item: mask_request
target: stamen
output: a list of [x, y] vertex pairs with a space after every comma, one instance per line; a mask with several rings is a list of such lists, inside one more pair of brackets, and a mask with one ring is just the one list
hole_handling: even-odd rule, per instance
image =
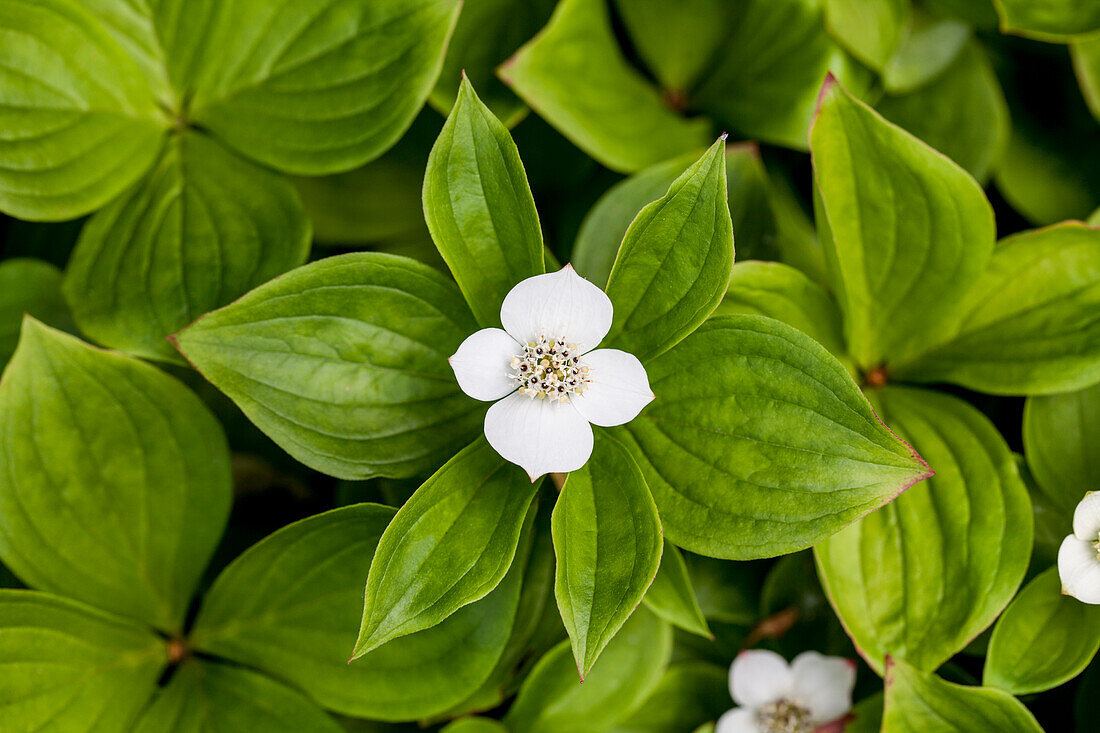
[[577, 344], [567, 344], [564, 337], [550, 338], [544, 334], [523, 346], [523, 353], [511, 359], [509, 378], [519, 383], [519, 391], [529, 397], [567, 403], [572, 395], [583, 394], [591, 381], [588, 367], [581, 364]]
[[809, 710], [788, 699], [781, 700], [761, 706], [757, 713], [757, 723], [763, 733], [812, 733], [812, 723]]

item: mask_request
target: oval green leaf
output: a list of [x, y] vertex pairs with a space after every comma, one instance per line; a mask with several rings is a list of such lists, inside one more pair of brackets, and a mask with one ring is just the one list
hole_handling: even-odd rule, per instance
[[820, 577], [833, 606], [864, 659], [881, 674], [886, 655], [901, 657], [920, 669], [933, 671], [985, 629], [1009, 602], [1024, 577], [1032, 547], [1032, 516], [1027, 491], [1019, 476], [1015, 460], [1000, 434], [983, 414], [956, 397], [922, 389], [889, 387], [873, 394], [878, 412], [890, 427], [916, 448], [936, 471], [936, 476], [814, 548]]
[[780, 555], [809, 547], [888, 501], [931, 473], [915, 452], [899, 440], [877, 418], [844, 367], [815, 341], [783, 323], [758, 316], [719, 316], [711, 319], [676, 347], [646, 366], [656, 400], [623, 430], [657, 503], [666, 539], [691, 552], [729, 559], [750, 559]]
[[[1023, 423], [1023, 440], [1028, 466], [1038, 486], [1060, 511], [1070, 516], [1087, 491], [1096, 489], [1100, 468], [1100, 384], [1079, 391], [1063, 394], [1029, 398], [1025, 404]], [[1070, 532], [1067, 524], [1063, 534]]]
[[912, 10], [910, 0], [823, 0], [826, 26], [835, 39], [859, 60], [878, 72], [882, 72], [902, 41], [908, 33]]
[[0, 381], [0, 474], [9, 478], [0, 484], [0, 559], [28, 585], [77, 598], [99, 608], [139, 619], [168, 632], [179, 632], [193, 592], [225, 526], [232, 496], [229, 454], [222, 428], [202, 402], [180, 382], [148, 364], [115, 353], [100, 351], [29, 318], [24, 322], [19, 346]]
[[53, 265], [44, 261], [28, 258], [13, 258], [0, 263], [0, 369], [15, 352], [24, 315], [29, 314], [38, 320], [59, 328], [71, 325], [71, 318], [62, 294], [62, 273]]
[[713, 638], [695, 594], [690, 575], [682, 555], [674, 545], [665, 541], [658, 571], [644, 598], [647, 607], [653, 612], [670, 623], [686, 631], [708, 638]]
[[81, 331], [99, 343], [147, 358], [182, 361], [166, 338], [207, 312], [227, 304], [249, 290], [304, 262], [309, 252], [310, 227], [295, 189], [279, 176], [237, 157], [200, 133], [173, 136], [160, 161], [147, 178], [91, 218], [83, 230], [66, 272], [65, 294]]
[[1100, 5], [1092, 0], [993, 0], [1001, 20], [1000, 28], [1003, 33], [1009, 33], [1049, 42], [1065, 42], [1075, 37], [1100, 31]]
[[355, 253], [323, 259], [295, 270], [256, 289], [225, 308], [206, 315], [177, 336], [178, 348], [199, 371], [232, 399], [257, 426], [295, 458], [313, 468], [341, 478], [358, 479], [381, 476], [400, 478], [425, 474], [436, 468], [480, 431], [482, 414], [460, 390], [446, 360], [477, 326], [454, 283], [427, 266], [403, 257], [374, 253]]

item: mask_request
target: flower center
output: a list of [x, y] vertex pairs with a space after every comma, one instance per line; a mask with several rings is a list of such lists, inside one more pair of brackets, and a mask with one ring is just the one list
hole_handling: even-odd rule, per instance
[[520, 392], [532, 398], [547, 399], [553, 401], [568, 402], [570, 395], [582, 395], [591, 380], [588, 367], [581, 363], [576, 344], [567, 344], [564, 338], [552, 338], [542, 334], [536, 340], [523, 345], [523, 353], [511, 359], [509, 377], [519, 383]]
[[782, 699], [776, 702], [768, 703], [757, 710], [757, 722], [763, 733], [810, 733], [812, 729], [809, 710], [787, 699]]

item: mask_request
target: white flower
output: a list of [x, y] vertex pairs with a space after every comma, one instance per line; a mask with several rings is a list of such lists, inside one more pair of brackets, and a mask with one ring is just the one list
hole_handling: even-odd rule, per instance
[[837, 720], [849, 712], [855, 679], [855, 664], [850, 660], [838, 657], [828, 657], [813, 651], [802, 652], [790, 664], [778, 654], [765, 650], [751, 650], [740, 653], [731, 666], [729, 683], [732, 698], [740, 707], [730, 710], [719, 719], [715, 733], [811, 733], [821, 727]]
[[1073, 521], [1073, 533], [1065, 538], [1059, 549], [1058, 566], [1063, 592], [1089, 604], [1100, 604], [1100, 492], [1089, 492], [1075, 509]]
[[634, 355], [615, 349], [594, 350], [612, 326], [613, 307], [606, 294], [567, 265], [558, 272], [529, 277], [512, 288], [500, 306], [503, 329], [485, 328], [468, 337], [449, 360], [461, 389], [474, 399], [497, 402], [488, 409], [483, 429], [488, 442], [503, 458], [524, 468], [533, 481], [545, 473], [577, 470], [586, 463], [593, 449], [592, 424], [607, 427], [628, 423], [654, 398], [645, 369]]

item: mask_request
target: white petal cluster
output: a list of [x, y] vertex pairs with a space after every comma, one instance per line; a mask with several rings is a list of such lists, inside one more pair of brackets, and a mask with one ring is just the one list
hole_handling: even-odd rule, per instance
[[1100, 492], [1089, 492], [1075, 509], [1073, 521], [1073, 534], [1066, 537], [1060, 547], [1058, 557], [1058, 568], [1064, 594], [1070, 595], [1088, 604], [1100, 604]]
[[614, 311], [606, 294], [567, 265], [558, 272], [535, 276], [518, 283], [505, 297], [500, 311], [503, 329], [487, 328], [470, 335], [449, 360], [461, 389], [475, 399], [495, 402], [486, 413], [484, 429], [488, 442], [504, 458], [524, 468], [532, 480], [551, 472], [567, 472], [581, 468], [591, 455], [593, 444], [592, 424], [607, 427], [628, 423], [654, 398], [645, 369], [635, 356], [617, 349], [595, 349], [610, 330]]
[[828, 657], [812, 651], [800, 653], [790, 664], [778, 654], [765, 650], [749, 650], [739, 654], [731, 666], [729, 683], [732, 698], [740, 706], [724, 714], [717, 723], [716, 733], [810, 733], [845, 716], [850, 710], [852, 693], [855, 682], [855, 664], [850, 660], [838, 657]]

